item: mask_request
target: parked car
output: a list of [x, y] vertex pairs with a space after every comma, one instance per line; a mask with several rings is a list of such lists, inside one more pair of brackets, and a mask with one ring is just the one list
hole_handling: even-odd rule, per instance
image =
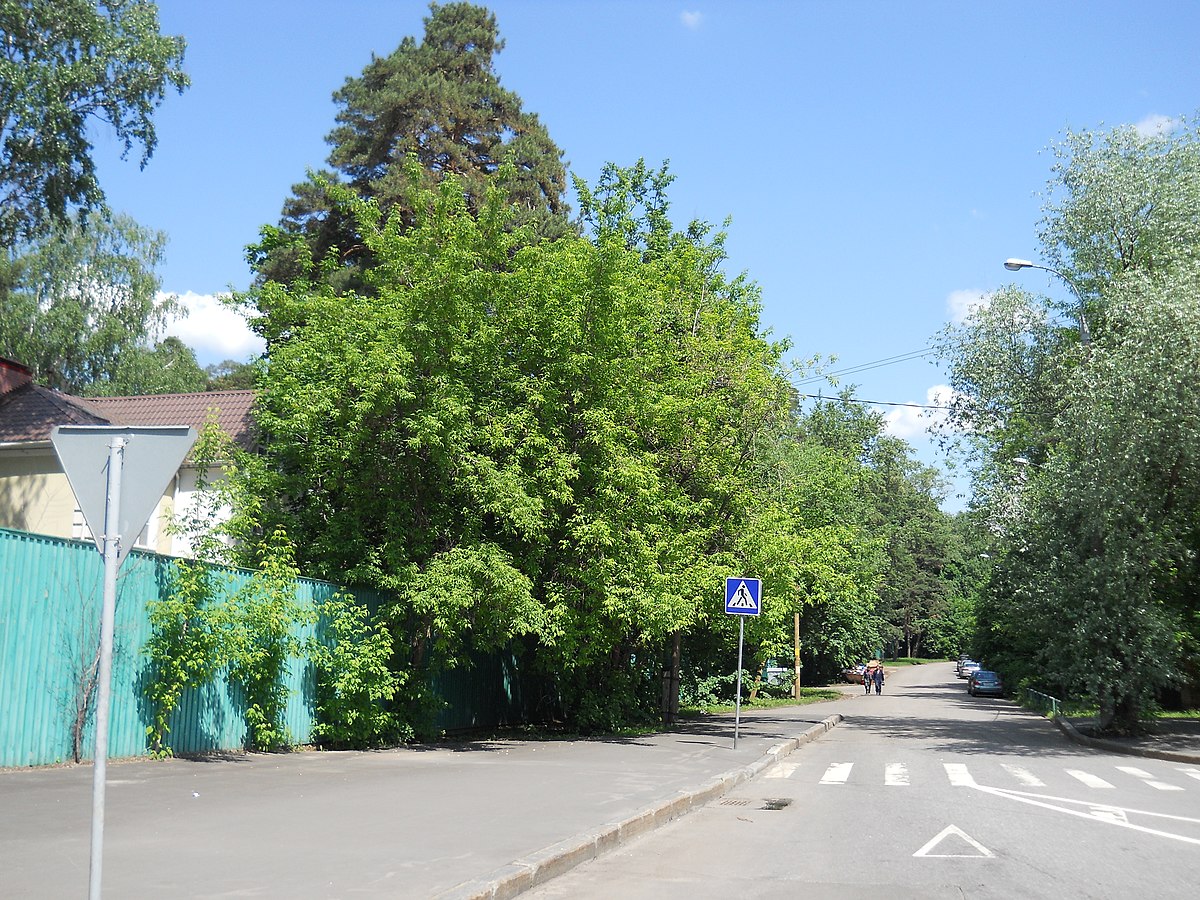
[[968, 693], [973, 696], [983, 695], [1004, 696], [1004, 687], [1001, 677], [998, 673], [987, 670], [977, 670], [969, 677], [967, 689]]
[[956, 663], [956, 675], [961, 674], [961, 671], [963, 664], [971, 659], [968, 655], [962, 654], [957, 658]]
[[982, 667], [979, 662], [972, 660], [966, 660], [959, 669], [958, 677], [968, 679], [974, 672], [979, 671]]

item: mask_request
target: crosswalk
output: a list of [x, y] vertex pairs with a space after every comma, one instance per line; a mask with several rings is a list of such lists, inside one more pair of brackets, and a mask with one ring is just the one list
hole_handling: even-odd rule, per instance
[[1024, 788], [1046, 788], [1049, 782], [1060, 783], [1064, 781], [1096, 791], [1134, 788], [1168, 792], [1200, 790], [1200, 767], [1168, 765], [1153, 773], [1142, 767], [1126, 765], [1106, 766], [1091, 769], [1047, 764], [1035, 771], [1035, 766], [1006, 763], [977, 765], [974, 772], [966, 763], [948, 762], [935, 766], [923, 766], [916, 773], [904, 762], [866, 765], [849, 762], [833, 762], [824, 767], [803, 765], [799, 762], [783, 761], [762, 774], [766, 779], [811, 779], [819, 773], [818, 784], [824, 786], [844, 786], [858, 783], [881, 784], [887, 787], [909, 787], [933, 777], [944, 778], [953, 786], [971, 786], [985, 782], [997, 787], [1007, 783]]

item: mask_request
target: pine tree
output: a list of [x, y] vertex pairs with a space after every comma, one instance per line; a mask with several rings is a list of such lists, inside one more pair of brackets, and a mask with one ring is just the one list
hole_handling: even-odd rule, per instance
[[358, 283], [360, 271], [371, 261], [352, 223], [330, 199], [323, 182], [348, 184], [361, 197], [375, 199], [386, 218], [411, 225], [413, 214], [405, 164], [410, 155], [418, 160], [428, 188], [450, 174], [456, 176], [466, 192], [469, 210], [478, 212], [489, 184], [508, 162], [506, 187], [512, 203], [521, 209], [513, 224], [531, 226], [539, 237], [558, 238], [570, 228], [565, 201], [565, 171], [562, 155], [535, 114], [524, 112], [519, 96], [501, 86], [492, 61], [503, 48], [494, 14], [479, 6], [458, 2], [431, 6], [422, 43], [408, 36], [390, 56], [373, 58], [358, 78], [349, 78], [333, 98], [339, 109], [336, 126], [326, 138], [332, 148], [328, 161], [334, 171], [320, 172], [295, 187], [284, 205], [279, 237], [303, 236], [309, 253], [299, 252], [285, 240], [263, 241], [254, 258], [261, 279], [288, 283], [314, 275], [313, 268], [335, 253], [338, 265], [331, 279], [337, 287]]

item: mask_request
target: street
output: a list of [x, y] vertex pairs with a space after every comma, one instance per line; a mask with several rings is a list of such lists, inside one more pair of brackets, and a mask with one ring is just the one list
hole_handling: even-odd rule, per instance
[[932, 898], [1192, 897], [1200, 854], [1200, 767], [1098, 752], [1068, 744], [1042, 720], [1003, 700], [968, 697], [951, 664], [937, 664], [893, 672], [882, 696], [859, 697], [845, 706], [847, 721], [725, 797], [525, 895], [532, 898], [753, 897], [859, 898], [865, 896]]

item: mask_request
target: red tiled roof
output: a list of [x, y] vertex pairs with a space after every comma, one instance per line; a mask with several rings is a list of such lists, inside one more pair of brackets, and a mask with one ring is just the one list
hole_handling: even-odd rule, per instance
[[32, 384], [28, 384], [0, 396], [0, 443], [48, 441], [55, 425], [110, 425], [153, 426], [188, 425], [201, 429], [209, 419], [209, 411], [214, 410], [219, 426], [240, 446], [249, 450], [255, 445], [254, 424], [250, 414], [256, 394], [248, 390], [83, 399]]
[[137, 426], [164, 425], [189, 425], [200, 431], [210, 419], [210, 412], [215, 414], [217, 424], [235, 443], [247, 450], [255, 445], [254, 424], [250, 413], [255, 399], [255, 393], [252, 389], [195, 393], [93, 398], [84, 401], [115, 424]]
[[84, 400], [30, 383], [0, 395], [0, 443], [49, 441], [51, 428], [56, 425], [102, 425], [111, 424], [97, 411], [90, 408]]

